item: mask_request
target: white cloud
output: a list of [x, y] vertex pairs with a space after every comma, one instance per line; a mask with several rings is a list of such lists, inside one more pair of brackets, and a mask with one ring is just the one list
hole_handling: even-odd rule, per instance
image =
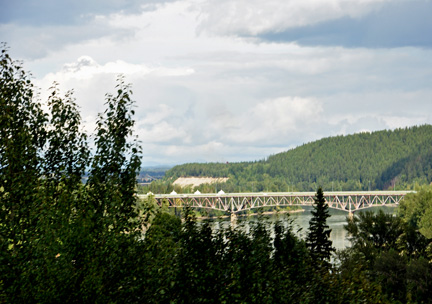
[[136, 131], [140, 138], [145, 144], [152, 143], [171, 144], [175, 143], [178, 145], [186, 144], [192, 142], [191, 135], [187, 128], [188, 123], [183, 119], [179, 120], [175, 117], [179, 115], [173, 107], [164, 104], [160, 104], [149, 110], [143, 118], [139, 119], [136, 124]]
[[144, 64], [135, 64], [126, 62], [122, 60], [117, 60], [101, 64], [97, 63], [91, 56], [83, 55], [74, 62], [65, 64], [60, 71], [49, 73], [40, 79], [36, 79], [36, 85], [42, 89], [42, 100], [47, 99], [47, 89], [51, 86], [54, 81], [60, 83], [60, 88], [64, 91], [74, 88], [78, 99], [83, 101], [84, 110], [90, 110], [93, 114], [100, 109], [105, 93], [113, 90], [115, 86], [115, 80], [119, 74], [125, 75], [127, 81], [133, 82], [138, 79], [157, 79], [169, 77], [182, 77], [192, 75], [195, 71], [189, 67], [172, 68], [168, 67], [151, 67]]
[[403, 128], [408, 126], [421, 125], [425, 121], [426, 117], [424, 116], [413, 117], [397, 116], [384, 116], [380, 118], [386, 123], [386, 124], [389, 129]]
[[317, 127], [322, 120], [319, 118], [323, 111], [321, 102], [313, 98], [307, 98], [286, 96], [264, 101], [255, 105], [254, 107], [244, 113], [239, 121], [237, 130], [229, 133], [228, 137], [232, 142], [241, 143], [253, 143], [256, 145], [266, 145], [279, 144], [291, 140], [296, 140], [298, 137], [299, 130], [306, 130], [310, 128]]
[[98, 74], [109, 74], [116, 75], [120, 74], [136, 76], [144, 76], [151, 74], [159, 77], [172, 76], [183, 76], [193, 74], [194, 70], [188, 67], [182, 68], [150, 67], [143, 64], [132, 64], [121, 60], [117, 60], [113, 62], [109, 62], [103, 65], [100, 65], [89, 56], [82, 56], [74, 63], [65, 64], [61, 72], [52, 76], [67, 80], [72, 78], [79, 79], [89, 79]]
[[167, 145], [161, 146], [148, 143], [144, 145], [144, 149], [145, 153], [143, 163], [155, 163], [176, 164], [190, 162], [222, 162], [220, 163], [239, 161], [264, 159], [267, 155], [283, 151], [280, 148], [258, 147], [254, 145], [248, 146], [249, 145], [234, 146], [216, 141], [212, 141], [201, 145]]
[[294, 130], [298, 127], [297, 123], [308, 123], [315, 114], [318, 118], [323, 109], [321, 105], [318, 101], [311, 99], [296, 97], [282, 97], [272, 100], [268, 100], [262, 103], [257, 104], [251, 111], [252, 116], [257, 122], [275, 130], [281, 130], [282, 132], [286, 132]]
[[171, 107], [165, 104], [161, 104], [156, 106], [154, 110], [146, 114], [145, 118], [140, 119], [138, 127], [148, 125], [153, 125], [159, 123], [164, 120], [169, 118], [176, 111]]
[[[73, 88], [87, 128], [91, 130], [97, 113], [103, 111], [104, 95], [114, 90], [116, 75], [126, 74], [126, 82], [132, 83], [133, 97], [136, 102], [137, 133], [143, 143], [145, 162], [174, 163], [197, 161], [228, 161], [255, 160], [325, 136], [432, 122], [432, 50], [425, 48], [404, 48], [380, 49], [329, 47], [306, 47], [292, 43], [265, 43], [252, 38], [238, 38], [237, 33], [250, 35], [293, 27], [345, 16], [357, 18], [376, 9], [387, 1], [309, 0], [304, 1], [181, 0], [157, 5], [132, 15], [121, 12], [90, 17], [85, 25], [61, 27], [45, 26], [32, 29], [14, 26], [8, 37], [14, 41], [10, 46], [13, 56], [17, 45], [35, 58], [24, 65], [34, 73], [36, 85], [42, 88], [42, 100], [46, 99], [47, 91], [53, 81], [59, 82], [63, 91]], [[13, 27], [3, 26], [4, 32]]]
[[279, 32], [290, 28], [317, 24], [318, 23], [343, 17], [358, 18], [379, 8], [381, 4], [391, 0], [329, 0], [325, 1], [321, 0], [288, 0], [284, 1], [274, 0], [268, 0], [264, 2], [259, 0], [208, 0], [196, 7], [201, 13], [201, 21], [200, 30], [207, 31], [218, 34], [238, 35], [256, 35], [271, 32]]
[[145, 143], [164, 143], [173, 142], [180, 143], [188, 140], [187, 134], [183, 129], [169, 123], [165, 121], [160, 122], [148, 127], [138, 129], [137, 133], [140, 139]]

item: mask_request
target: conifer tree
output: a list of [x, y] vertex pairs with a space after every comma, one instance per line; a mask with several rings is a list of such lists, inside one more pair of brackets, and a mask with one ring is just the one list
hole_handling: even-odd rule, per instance
[[329, 213], [328, 206], [325, 201], [323, 190], [319, 187], [315, 196], [312, 214], [313, 216], [309, 222], [309, 229], [308, 234], [306, 240], [307, 247], [309, 248], [311, 256], [315, 264], [320, 265], [329, 266], [329, 263], [331, 255], [335, 250], [332, 246], [332, 242], [329, 238], [330, 236], [331, 230], [327, 224], [327, 218], [330, 217]]

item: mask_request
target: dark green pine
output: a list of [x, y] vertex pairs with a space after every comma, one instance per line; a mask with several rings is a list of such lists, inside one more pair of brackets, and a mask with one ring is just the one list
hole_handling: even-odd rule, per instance
[[309, 248], [311, 256], [315, 264], [320, 264], [329, 265], [331, 255], [335, 250], [332, 246], [332, 242], [329, 238], [330, 236], [331, 230], [327, 224], [327, 218], [330, 217], [328, 205], [326, 204], [323, 191], [321, 186], [317, 191], [314, 202], [311, 221], [310, 219], [309, 224], [309, 229], [308, 234], [306, 240], [307, 247]]

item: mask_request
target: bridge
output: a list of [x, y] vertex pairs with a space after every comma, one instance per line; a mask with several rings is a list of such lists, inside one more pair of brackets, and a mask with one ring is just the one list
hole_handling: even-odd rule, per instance
[[[239, 212], [250, 210], [256, 208], [268, 207], [299, 206], [311, 206], [314, 202], [315, 192], [298, 192], [246, 193], [225, 193], [221, 190], [219, 193], [211, 194], [203, 194], [199, 193], [191, 194], [178, 194], [174, 192], [170, 194], [155, 194], [139, 195], [139, 197], [153, 197], [159, 206], [166, 205], [169, 207], [181, 207], [189, 206], [193, 208], [203, 208], [223, 211], [233, 215]], [[324, 192], [324, 196], [327, 204], [330, 208], [346, 211], [351, 213], [355, 211], [376, 206], [397, 206], [406, 195], [415, 191], [355, 191], [351, 192]]]

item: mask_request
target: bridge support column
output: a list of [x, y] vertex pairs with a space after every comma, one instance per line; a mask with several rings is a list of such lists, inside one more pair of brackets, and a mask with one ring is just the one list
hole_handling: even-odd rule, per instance
[[237, 221], [237, 215], [235, 213], [231, 213], [230, 219], [231, 225], [236, 225]]
[[349, 211], [348, 218], [351, 220], [353, 220], [354, 216], [354, 213], [351, 211]]

